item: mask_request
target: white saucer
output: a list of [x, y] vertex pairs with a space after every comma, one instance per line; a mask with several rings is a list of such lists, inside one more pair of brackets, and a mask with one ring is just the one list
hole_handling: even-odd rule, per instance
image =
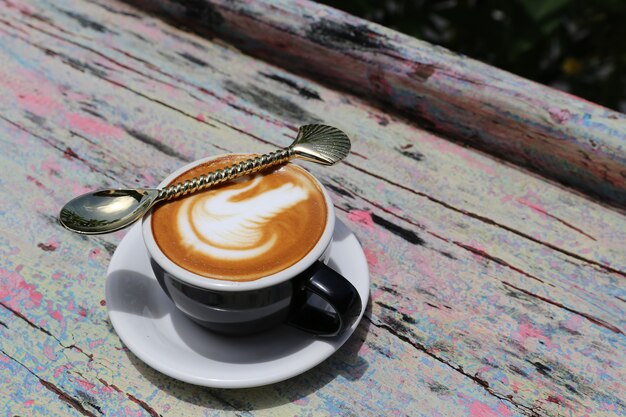
[[240, 388], [260, 386], [284, 380], [309, 370], [333, 354], [351, 335], [361, 319], [369, 296], [369, 273], [364, 253], [355, 236], [341, 221], [337, 220], [334, 233], [329, 265], [349, 279], [359, 292], [363, 307], [358, 321], [341, 336], [334, 338], [317, 338], [285, 325], [257, 335], [242, 337], [231, 337], [215, 334], [194, 323], [177, 310], [161, 289], [151, 269], [141, 233], [141, 225], [135, 225], [123, 239], [112, 257], [107, 274], [106, 287], [106, 300], [110, 321], [124, 344], [138, 357], [151, 367], [169, 376], [192, 384], [223, 388]]

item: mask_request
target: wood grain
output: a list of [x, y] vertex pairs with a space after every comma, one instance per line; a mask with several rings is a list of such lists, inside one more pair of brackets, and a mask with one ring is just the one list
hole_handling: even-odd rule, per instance
[[188, 2], [173, 0], [130, 0], [134, 3], [207, 35], [222, 37], [248, 53], [293, 71], [304, 74], [364, 97], [386, 108], [393, 107], [409, 122], [531, 169], [568, 186], [572, 186], [617, 206], [626, 207], [626, 117], [622, 114], [514, 75], [437, 46], [429, 44], [326, 6], [306, 1], [267, 0], [257, 1], [203, 0]]
[[[506, 416], [619, 415], [625, 412], [624, 390], [626, 239], [626, 218], [619, 211], [476, 150], [469, 149], [396, 116], [362, 98], [339, 91], [247, 55], [222, 40], [187, 32], [118, 1], [36, 1], [0, 3], [0, 134], [2, 174], [0, 181], [0, 409], [7, 415], [131, 415], [144, 416], [265, 415]], [[345, 162], [331, 168], [306, 165], [330, 190], [339, 216], [357, 235], [367, 255], [372, 280], [371, 303], [354, 336], [336, 354], [312, 370], [287, 381], [256, 389], [234, 390], [205, 389], [179, 382], [150, 369], [125, 348], [108, 322], [104, 297], [106, 267], [124, 232], [94, 237], [78, 236], [60, 229], [55, 217], [62, 203], [83, 191], [110, 186], [154, 185], [185, 162], [224, 152], [264, 152], [290, 143], [299, 125], [320, 120], [345, 130], [353, 139], [353, 152]]]

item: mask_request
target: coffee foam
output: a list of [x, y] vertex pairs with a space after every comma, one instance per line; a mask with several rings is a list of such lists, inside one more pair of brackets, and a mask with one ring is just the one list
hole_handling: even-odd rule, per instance
[[[154, 238], [161, 251], [172, 261], [183, 268], [200, 275], [211, 278], [235, 281], [250, 281], [278, 272], [294, 264], [301, 259], [316, 245], [324, 230], [327, 219], [327, 209], [324, 195], [315, 180], [303, 169], [290, 163], [283, 166], [229, 182], [223, 185], [160, 205], [153, 210], [152, 227]], [[227, 155], [193, 168], [176, 178], [172, 183], [186, 180], [212, 170], [225, 167], [248, 158], [240, 155]]]
[[[298, 203], [307, 199], [310, 191], [301, 186], [290, 183], [284, 184], [277, 188], [255, 192], [263, 177], [257, 174], [244, 188], [193, 196], [185, 200], [179, 209], [177, 219], [183, 243], [191, 249], [213, 258], [240, 261], [264, 255], [270, 251], [278, 243], [278, 233], [274, 230], [268, 230], [267, 224]], [[253, 195], [243, 197], [247, 192]]]

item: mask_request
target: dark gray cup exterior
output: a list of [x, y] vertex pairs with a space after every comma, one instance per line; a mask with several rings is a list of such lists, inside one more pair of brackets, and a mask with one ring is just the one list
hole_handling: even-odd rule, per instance
[[230, 335], [239, 335], [250, 334], [263, 331], [285, 322], [289, 313], [293, 291], [291, 280], [265, 288], [248, 291], [220, 291], [196, 287], [178, 279], [163, 269], [155, 260], [151, 258], [152, 268], [161, 287], [180, 311], [197, 323], [213, 331]]

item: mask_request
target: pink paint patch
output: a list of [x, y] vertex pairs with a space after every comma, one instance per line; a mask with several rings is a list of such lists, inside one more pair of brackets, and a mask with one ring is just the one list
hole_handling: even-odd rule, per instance
[[[397, 309], [399, 313], [404, 314], [410, 317], [414, 315], [415, 314], [415, 310], [410, 309], [402, 307], [398, 307]], [[454, 350], [454, 347], [452, 347], [450, 348]]]
[[150, 23], [151, 26], [145, 25], [138, 26], [133, 29], [137, 30], [138, 34], [144, 37], [156, 42], [160, 41], [164, 39], [164, 31], [157, 25]]
[[556, 123], [561, 124], [569, 120], [572, 116], [571, 112], [566, 109], [552, 108], [548, 109], [549, 114], [551, 119]]
[[367, 259], [368, 264], [372, 267], [374, 267], [378, 265], [378, 259], [376, 255], [372, 251], [367, 248], [364, 249], [366, 259]]
[[477, 373], [478, 375], [489, 372], [492, 368], [493, 369], [492, 367], [488, 365], [485, 365], [481, 367], [477, 370]]
[[203, 122], [205, 122], [205, 119], [203, 115], [202, 114], [198, 114], [196, 117], [197, 120]]
[[25, 15], [30, 16], [34, 15], [36, 13], [32, 8], [27, 6], [28, 5], [19, 4], [19, 1], [17, 4], [11, 1], [6, 1], [5, 4], [7, 7], [16, 9], [20, 11], [21, 13]]
[[511, 385], [511, 387], [514, 393], [517, 394], [519, 391], [519, 384], [517, 382], [513, 382]]
[[24, 406], [27, 407], [32, 407], [34, 404], [34, 400], [31, 399], [29, 400], [24, 401]]
[[347, 217], [351, 221], [363, 225], [367, 230], [372, 231], [374, 230], [374, 223], [370, 212], [359, 210], [351, 210]]
[[137, 411], [132, 410], [130, 407], [126, 406], [125, 405], [123, 412], [123, 416], [128, 417], [142, 417], [143, 415], [142, 411], [137, 410]]
[[62, 314], [61, 314], [60, 310], [56, 309], [53, 310], [53, 304], [50, 300], [47, 303], [47, 309], [49, 316], [61, 323], [63, 323], [64, 319]]
[[124, 134], [123, 130], [115, 126], [110, 125], [99, 119], [94, 117], [82, 115], [78, 113], [70, 113], [66, 115], [67, 121], [71, 128], [79, 130], [84, 133], [97, 137], [116, 138], [122, 137]]
[[583, 322], [584, 321], [582, 317], [577, 315], [572, 315], [563, 325], [564, 328], [574, 331], [578, 331], [580, 328]]
[[78, 183], [72, 183], [71, 186], [72, 191], [74, 195], [80, 195], [85, 193], [89, 191], [93, 191], [91, 187], [88, 187]]
[[90, 259], [94, 259], [98, 257], [98, 256], [101, 252], [102, 251], [98, 248], [97, 248], [90, 251], [89, 256]]
[[[41, 170], [47, 173], [49, 177], [52, 176], [58, 176], [62, 172], [62, 168], [54, 157], [50, 156], [45, 160], [41, 163]], [[34, 171], [37, 171], [36, 168], [32, 167]]]
[[67, 370], [72, 369], [73, 367], [73, 365], [69, 364], [64, 364], [66, 365], [62, 365], [56, 368], [53, 375], [54, 375], [54, 378], [58, 378], [61, 374]]
[[539, 213], [547, 217], [548, 213], [545, 208], [541, 205], [536, 203], [533, 203], [526, 199], [522, 198], [518, 198], [517, 201], [522, 204], [530, 208], [534, 211]]
[[528, 339], [531, 338], [537, 339], [541, 341], [550, 349], [556, 348], [554, 344], [549, 337], [545, 335], [542, 331], [534, 327], [528, 323], [523, 323], [519, 325], [518, 332], [513, 335], [513, 338], [517, 341], [523, 343]]
[[144, 178], [146, 183], [149, 184], [156, 184], [157, 182], [152, 175], [145, 173], [141, 173], [141, 176]]
[[88, 391], [92, 391], [94, 389], [95, 385], [85, 380], [77, 378], [77, 383], [84, 389]]
[[114, 392], [114, 389], [111, 387], [106, 386], [101, 388], [101, 392], [109, 394]]
[[617, 408], [615, 404], [609, 403], [601, 403], [602, 407], [603, 410], [612, 411], [617, 411]]
[[17, 98], [19, 104], [21, 108], [37, 115], [45, 117], [50, 115], [57, 110], [61, 109], [63, 107], [59, 103], [47, 96], [40, 94], [19, 94]]
[[474, 401], [470, 406], [470, 415], [473, 417], [498, 417], [499, 415], [490, 408], [490, 407], [483, 403], [478, 401]]
[[90, 342], [89, 343], [89, 348], [92, 349], [105, 343], [105, 340], [101, 338], [102, 339], [97, 339]]
[[497, 411], [498, 415], [505, 417], [507, 417], [511, 415], [512, 414], [508, 407], [504, 404], [502, 403], [498, 406]]
[[53, 349], [49, 345], [45, 345], [43, 350], [44, 354], [48, 359], [52, 360], [56, 360], [56, 356]]
[[508, 194], [501, 198], [500, 201], [502, 203], [506, 203], [510, 201], [514, 198], [514, 196], [510, 194]]
[[28, 309], [40, 305], [43, 295], [35, 290], [35, 285], [27, 284], [19, 273], [22, 268], [18, 267], [13, 273], [4, 269], [0, 269], [0, 300], [13, 309], [20, 312], [20, 307]]

